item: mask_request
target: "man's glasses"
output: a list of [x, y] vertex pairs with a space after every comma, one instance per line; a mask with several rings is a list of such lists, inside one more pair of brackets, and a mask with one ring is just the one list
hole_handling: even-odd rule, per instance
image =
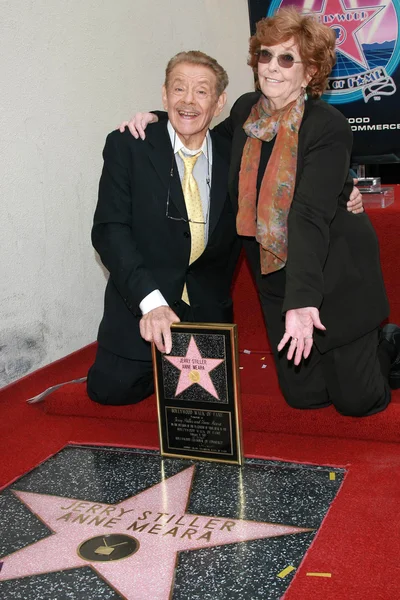
[[[288, 54], [281, 54], [276, 56], [277, 60], [279, 66], [286, 69], [291, 68], [294, 64], [298, 63], [302, 63], [304, 61], [296, 61], [292, 55], [287, 53]], [[261, 49], [255, 54], [258, 58], [258, 62], [262, 64], [269, 64], [275, 56], [269, 50], [265, 49]]]
[[[210, 204], [209, 198], [210, 190], [210, 185], [208, 177], [207, 179], [208, 196], [207, 211], [206, 216], [204, 221], [197, 221], [190, 219], [186, 219], [183, 217], [175, 217], [169, 214], [170, 194], [170, 186], [168, 186], [168, 190], [166, 204], [166, 217], [171, 220], [178, 221], [182, 221], [188, 223], [199, 224], [206, 225], [208, 221], [209, 216]], [[173, 170], [171, 169], [170, 177], [173, 178]]]

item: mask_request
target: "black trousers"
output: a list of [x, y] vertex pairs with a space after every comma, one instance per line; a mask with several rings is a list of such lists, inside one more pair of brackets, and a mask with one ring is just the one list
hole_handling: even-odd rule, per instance
[[282, 314], [283, 299], [285, 290], [285, 269], [266, 275], [261, 275], [260, 267], [259, 246], [254, 238], [244, 238], [244, 245], [246, 253], [258, 290], [269, 339], [273, 351], [280, 386], [287, 403], [294, 408], [319, 408], [333, 404], [340, 414], [351, 416], [368, 416], [384, 410], [390, 402], [391, 394], [388, 382], [388, 378], [391, 360], [384, 343], [379, 343], [379, 332], [376, 328], [353, 342], [321, 354], [314, 345], [310, 356], [297, 367], [286, 358], [288, 347], [278, 354], [277, 347], [285, 331], [285, 318]]
[[[151, 395], [154, 391], [153, 365], [151, 360], [133, 360], [113, 353], [99, 345], [97, 351], [95, 361], [88, 373], [87, 380], [87, 392], [89, 397], [97, 403], [109, 405], [126, 405], [138, 403]], [[183, 303], [179, 311], [180, 321], [193, 321], [191, 307]]]

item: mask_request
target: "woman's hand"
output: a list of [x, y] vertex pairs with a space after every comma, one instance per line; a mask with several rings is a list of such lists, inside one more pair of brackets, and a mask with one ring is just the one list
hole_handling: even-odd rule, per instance
[[291, 361], [294, 356], [294, 364], [299, 365], [301, 361], [302, 357], [307, 358], [311, 352], [313, 341], [313, 331], [314, 327], [321, 330], [326, 330], [319, 317], [319, 310], [315, 307], [305, 307], [303, 308], [287, 310], [285, 320], [285, 333], [277, 347], [280, 352], [290, 339], [289, 349], [287, 355], [287, 359]]
[[364, 208], [363, 204], [362, 195], [358, 188], [356, 186], [358, 182], [358, 179], [353, 179], [354, 185], [347, 204], [347, 210], [355, 214], [359, 214], [364, 212]]
[[137, 139], [140, 137], [143, 141], [145, 138], [145, 130], [148, 124], [158, 122], [158, 118], [155, 114], [147, 112], [139, 112], [134, 115], [130, 121], [123, 121], [119, 127], [119, 130], [122, 134], [127, 126], [132, 135]]

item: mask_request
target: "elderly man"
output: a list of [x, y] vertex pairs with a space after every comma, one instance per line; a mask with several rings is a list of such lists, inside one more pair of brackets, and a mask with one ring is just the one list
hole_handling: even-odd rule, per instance
[[108, 135], [103, 155], [104, 163], [92, 233], [92, 241], [110, 275], [105, 294], [105, 308], [98, 335], [99, 346], [95, 361], [88, 374], [87, 389], [89, 397], [98, 403], [119, 405], [139, 402], [153, 392], [153, 381], [150, 342], [154, 342], [160, 350], [169, 353], [171, 349], [170, 324], [180, 321], [215, 322], [232, 322], [231, 282], [241, 245], [236, 234], [234, 213], [227, 194], [227, 185], [230, 147], [228, 141], [209, 131], [211, 120], [220, 114], [226, 102], [227, 73], [215, 60], [199, 51], [181, 52], [169, 61], [162, 93], [164, 106], [168, 113], [168, 121], [160, 122], [149, 129], [145, 141], [134, 139], [128, 131], [122, 134], [116, 131]]

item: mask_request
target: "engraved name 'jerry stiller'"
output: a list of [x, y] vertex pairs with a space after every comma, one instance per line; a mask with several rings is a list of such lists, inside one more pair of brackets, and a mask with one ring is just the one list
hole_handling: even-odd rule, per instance
[[189, 538], [211, 540], [213, 531], [223, 531], [230, 533], [237, 523], [230, 520], [185, 514], [181, 515], [145, 510], [138, 514], [133, 514], [135, 509], [125, 509], [121, 507], [80, 501], [76, 501], [68, 505], [59, 507], [65, 513], [61, 515], [56, 520], [67, 522], [113, 528], [115, 524], [123, 525], [127, 531], [137, 531], [155, 535]]

